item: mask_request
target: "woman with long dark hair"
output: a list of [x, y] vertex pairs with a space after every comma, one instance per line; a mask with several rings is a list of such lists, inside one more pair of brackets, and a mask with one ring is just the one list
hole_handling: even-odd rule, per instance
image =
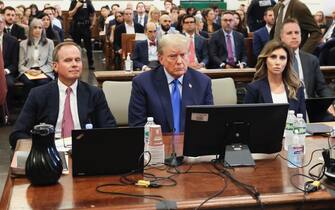
[[53, 41], [55, 46], [61, 42], [61, 40], [58, 33], [53, 29], [51, 20], [48, 14], [45, 13], [41, 13], [39, 16], [39, 17], [42, 21], [46, 34], [46, 36], [47, 38], [52, 40]]
[[292, 66], [292, 57], [289, 48], [281, 42], [275, 40], [267, 43], [259, 55], [256, 67], [256, 72], [254, 76], [254, 81], [246, 86], [247, 92], [244, 99], [244, 103], [289, 103], [289, 109], [295, 111], [295, 113], [302, 113], [306, 121], [306, 112], [304, 92], [304, 88], [295, 71]]
[[214, 32], [220, 29], [221, 27], [221, 26], [215, 23], [215, 15], [214, 10], [210, 8], [211, 9], [206, 9], [203, 11], [203, 15], [204, 21], [203, 31], [207, 32], [209, 35]]

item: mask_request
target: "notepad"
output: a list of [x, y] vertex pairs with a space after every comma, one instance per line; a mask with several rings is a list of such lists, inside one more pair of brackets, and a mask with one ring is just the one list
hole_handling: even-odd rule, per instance
[[41, 79], [45, 79], [48, 77], [43, 73], [42, 73], [38, 75], [34, 76], [27, 73], [24, 73], [29, 80], [36, 80]]

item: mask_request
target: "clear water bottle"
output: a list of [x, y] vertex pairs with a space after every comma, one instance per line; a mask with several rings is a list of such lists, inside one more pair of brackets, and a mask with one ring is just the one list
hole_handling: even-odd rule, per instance
[[161, 126], [156, 124], [150, 126], [149, 138], [148, 151], [150, 152], [151, 156], [151, 160], [149, 164], [150, 165], [160, 165], [164, 164], [165, 157], [165, 153], [163, 139], [162, 135]]
[[[155, 125], [154, 120], [154, 118], [152, 117], [147, 117], [147, 122], [144, 127], [144, 151], [147, 152], [148, 150], [149, 141], [150, 135], [150, 127], [153, 125]], [[149, 154], [147, 153], [145, 153], [144, 156], [144, 164], [146, 164], [148, 162], [149, 158]]]
[[130, 57], [130, 52], [129, 54], [128, 52], [127, 57], [125, 61], [125, 69], [126, 73], [131, 73], [133, 70], [133, 62]]
[[284, 134], [285, 139], [284, 142], [284, 148], [287, 152], [289, 144], [292, 144], [293, 134], [293, 130], [294, 124], [296, 120], [296, 118], [294, 114], [294, 110], [289, 110], [288, 113], [286, 123]]
[[304, 155], [305, 153], [305, 145], [306, 129], [306, 122], [304, 121], [303, 114], [299, 113], [298, 115], [297, 113], [297, 118], [294, 125], [294, 134], [298, 134], [297, 135], [299, 139], [299, 144], [303, 145], [304, 149]]
[[299, 140], [299, 136], [296, 134], [293, 135], [292, 145], [291, 143], [288, 147], [288, 167], [291, 168], [295, 168], [303, 166], [304, 160], [304, 145], [301, 144]]

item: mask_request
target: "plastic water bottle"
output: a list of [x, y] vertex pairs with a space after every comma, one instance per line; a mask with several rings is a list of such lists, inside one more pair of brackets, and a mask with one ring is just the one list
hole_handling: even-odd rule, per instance
[[154, 120], [154, 118], [152, 117], [147, 117], [147, 122], [144, 127], [144, 150], [146, 153], [144, 155], [144, 164], [146, 164], [149, 160], [149, 154], [147, 153], [148, 149], [150, 134], [150, 127], [153, 125], [155, 125]]
[[297, 118], [295, 123], [294, 126], [294, 134], [298, 134], [297, 135], [299, 139], [299, 144], [303, 145], [304, 149], [304, 155], [305, 153], [305, 145], [306, 129], [306, 123], [303, 118], [303, 114], [299, 113], [298, 115], [297, 113]]
[[162, 135], [161, 126], [156, 124], [150, 126], [149, 138], [148, 151], [150, 152], [151, 156], [151, 160], [149, 164], [152, 165], [159, 165], [164, 164], [165, 157], [165, 153], [163, 139]]
[[130, 52], [129, 54], [128, 52], [127, 57], [125, 61], [125, 69], [126, 73], [131, 73], [133, 70], [133, 62], [130, 57]]
[[284, 142], [284, 148], [287, 152], [289, 144], [292, 144], [293, 134], [293, 130], [294, 124], [296, 120], [296, 118], [294, 114], [294, 110], [289, 110], [288, 113], [286, 123], [284, 134], [285, 139]]

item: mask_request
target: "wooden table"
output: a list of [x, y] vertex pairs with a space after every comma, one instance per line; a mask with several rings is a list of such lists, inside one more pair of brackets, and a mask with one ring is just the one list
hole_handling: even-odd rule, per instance
[[[218, 78], [231, 77], [233, 78], [235, 82], [243, 82], [247, 83], [252, 81], [255, 72], [255, 68], [247, 68], [243, 69], [210, 69], [198, 70], [201, 72], [207, 75], [211, 78], [213, 79]], [[94, 73], [97, 80], [99, 84], [100, 87], [104, 81], [130, 81], [136, 76], [141, 73], [143, 72], [139, 71], [135, 71], [131, 73], [127, 73], [124, 71], [95, 71]], [[335, 66], [321, 66], [321, 70], [323, 73], [328, 84], [331, 80], [335, 79]]]
[[[97, 185], [115, 182], [120, 178], [116, 176], [82, 177], [74, 178], [70, 175], [63, 175], [57, 185], [42, 187], [35, 187], [30, 185], [29, 181], [25, 178], [8, 178], [5, 187], [3, 196], [0, 205], [0, 209], [101, 209], [155, 209], [156, 201], [140, 198], [134, 198], [97, 193], [95, 189]], [[256, 167], [236, 168], [230, 171], [236, 178], [245, 183], [255, 186], [261, 194], [261, 199], [266, 209], [296, 209], [303, 205], [304, 209], [334, 209], [335, 205], [335, 194], [331, 194], [326, 188], [307, 195], [305, 202], [303, 194], [292, 186], [289, 180], [292, 174], [301, 173], [307, 174], [308, 168], [302, 169], [291, 169], [287, 167], [287, 162], [279, 158], [275, 160], [271, 159], [256, 160]], [[160, 195], [169, 200], [173, 200], [177, 202], [178, 209], [193, 209], [208, 197], [222, 189], [224, 186], [224, 180], [220, 177], [208, 174], [190, 174], [177, 175], [173, 178], [177, 181], [177, 186], [171, 187], [164, 187], [153, 189], [130, 186], [124, 187], [114, 187], [113, 191], [143, 194]], [[224, 193], [206, 203], [205, 208], [216, 209], [261, 209], [256, 202], [251, 196], [228, 180], [228, 185]], [[327, 139], [320, 136], [306, 139], [307, 148], [306, 155], [309, 159], [311, 151], [317, 148], [327, 148]], [[193, 165], [191, 171], [207, 171], [214, 168], [208, 163], [198, 163]], [[183, 136], [181, 135], [176, 137], [177, 153], [182, 154]], [[170, 154], [171, 148], [170, 146], [171, 136], [166, 135], [164, 138], [167, 154]], [[168, 175], [165, 171], [161, 171], [156, 169], [151, 169], [150, 172], [159, 175], [164, 176]], [[306, 180], [298, 176], [295, 180], [296, 184], [302, 185]], [[318, 152], [314, 156], [313, 163], [320, 162], [319, 157], [322, 155]], [[186, 164], [180, 167], [180, 170], [185, 170], [190, 166]], [[287, 156], [283, 150], [282, 155]], [[334, 138], [330, 142], [335, 143]]]

